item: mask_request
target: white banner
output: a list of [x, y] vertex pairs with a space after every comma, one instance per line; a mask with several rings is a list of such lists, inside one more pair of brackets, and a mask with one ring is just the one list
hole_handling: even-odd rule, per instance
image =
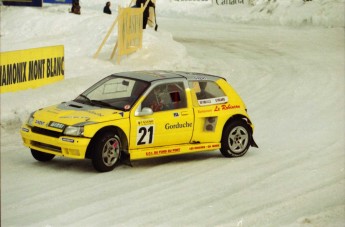
[[213, 5], [217, 5], [221, 6], [228, 5], [245, 5], [252, 4], [253, 0], [213, 0]]

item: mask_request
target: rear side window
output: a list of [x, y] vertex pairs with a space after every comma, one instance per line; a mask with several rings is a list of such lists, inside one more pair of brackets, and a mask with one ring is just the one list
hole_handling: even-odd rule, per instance
[[228, 98], [220, 87], [213, 81], [203, 81], [205, 80], [199, 81], [200, 80], [196, 81], [191, 81], [190, 80], [189, 85], [196, 97], [197, 101], [197, 105], [201, 106], [214, 105], [212, 104], [226, 103], [228, 100]]
[[162, 84], [158, 85], [152, 89], [152, 90], [145, 99], [142, 104], [142, 108], [147, 107], [151, 108], [154, 112], [184, 108], [188, 107], [187, 106], [185, 91], [185, 90], [184, 86], [182, 82], [177, 82], [179, 83], [174, 83]]

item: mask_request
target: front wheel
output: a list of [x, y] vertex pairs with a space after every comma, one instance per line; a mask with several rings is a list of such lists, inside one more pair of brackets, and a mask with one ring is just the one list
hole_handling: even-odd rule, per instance
[[121, 142], [120, 138], [114, 133], [108, 132], [101, 135], [101, 136], [97, 138], [96, 144], [94, 152], [92, 159], [92, 163], [95, 169], [100, 172], [107, 172], [113, 170], [118, 162], [119, 162], [121, 153]]
[[42, 152], [32, 149], [31, 148], [31, 153], [33, 157], [37, 160], [42, 162], [46, 162], [52, 160], [55, 156], [55, 155], [47, 153]]
[[238, 157], [242, 156], [248, 151], [250, 144], [251, 132], [248, 125], [245, 122], [241, 121], [236, 121], [227, 125], [223, 132], [221, 143], [221, 145], [222, 145], [220, 150], [224, 157]]

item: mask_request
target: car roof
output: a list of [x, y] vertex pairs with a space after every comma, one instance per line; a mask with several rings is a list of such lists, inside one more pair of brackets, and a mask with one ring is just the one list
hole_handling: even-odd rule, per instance
[[173, 79], [176, 78], [183, 78], [189, 80], [210, 80], [214, 81], [220, 79], [225, 79], [222, 77], [208, 74], [192, 72], [179, 71], [159, 70], [145, 70], [141, 71], [135, 71], [121, 72], [112, 74], [112, 76], [119, 76], [124, 77], [141, 80], [144, 81], [151, 82], [159, 80]]

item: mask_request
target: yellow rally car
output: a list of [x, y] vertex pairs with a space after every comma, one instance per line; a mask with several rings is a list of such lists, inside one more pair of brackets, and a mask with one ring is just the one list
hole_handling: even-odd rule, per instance
[[111, 171], [121, 160], [126, 162], [133, 160], [204, 151], [219, 150], [226, 157], [244, 156], [250, 146], [257, 147], [253, 137], [253, 125], [248, 116], [246, 106], [232, 87], [221, 77], [198, 73], [166, 71], [137, 71], [117, 73], [109, 76], [96, 83], [72, 101], [66, 102], [38, 110], [32, 113], [21, 129], [21, 134], [24, 144], [29, 147], [34, 158], [39, 161], [50, 161], [55, 155], [78, 159], [91, 158], [95, 170], [102, 172]]

